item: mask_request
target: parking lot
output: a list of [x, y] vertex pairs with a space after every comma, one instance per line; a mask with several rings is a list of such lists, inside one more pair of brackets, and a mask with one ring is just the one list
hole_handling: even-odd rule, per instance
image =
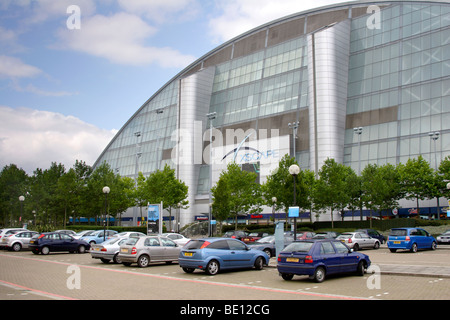
[[450, 294], [450, 246], [440, 246], [436, 251], [420, 251], [416, 253], [404, 252], [392, 253], [384, 246], [377, 250], [364, 250], [370, 257], [373, 266], [364, 277], [350, 275], [330, 277], [318, 285], [303, 276], [297, 276], [291, 281], [284, 281], [278, 274], [274, 257], [269, 266], [260, 271], [252, 270], [222, 272], [214, 276], [208, 276], [200, 270], [190, 274], [185, 274], [177, 264], [154, 264], [147, 268], [140, 268], [135, 265], [128, 267], [116, 264], [103, 264], [98, 260], [92, 259], [90, 254], [52, 253], [48, 255], [34, 255], [29, 251], [14, 252], [0, 251], [0, 300], [50, 300], [54, 299], [71, 300], [123, 300], [136, 299], [159, 300], [320, 300], [378, 299], [385, 300], [447, 300]]

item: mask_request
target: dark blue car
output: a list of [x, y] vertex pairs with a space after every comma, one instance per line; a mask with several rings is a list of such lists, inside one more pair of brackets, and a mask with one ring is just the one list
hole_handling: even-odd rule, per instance
[[307, 275], [317, 282], [325, 281], [325, 277], [331, 274], [346, 273], [352, 272], [362, 276], [367, 268], [370, 266], [371, 262], [368, 256], [359, 252], [354, 252], [341, 242], [333, 239], [314, 239], [310, 240], [295, 241], [289, 245], [279, 254], [277, 268], [280, 274], [284, 280], [292, 280], [294, 275]]
[[84, 253], [90, 249], [90, 245], [86, 241], [78, 240], [64, 233], [52, 232], [47, 233], [43, 233], [33, 236], [30, 241], [29, 247], [34, 254], [38, 254], [40, 253], [45, 255], [51, 252], [60, 252], [64, 251], [73, 252]]
[[187, 273], [192, 273], [197, 269], [204, 270], [208, 275], [216, 275], [220, 270], [231, 269], [253, 268], [260, 270], [269, 263], [269, 258], [266, 253], [260, 250], [252, 249], [240, 240], [229, 238], [208, 238], [204, 239], [197, 239], [189, 241], [181, 250], [178, 258], [179, 266]]

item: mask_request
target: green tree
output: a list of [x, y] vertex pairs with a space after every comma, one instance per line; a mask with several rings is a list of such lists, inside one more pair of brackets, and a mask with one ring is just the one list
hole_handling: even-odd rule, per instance
[[414, 199], [416, 200], [417, 212], [420, 213], [419, 200], [423, 200], [426, 198], [433, 198], [433, 189], [435, 184], [435, 180], [432, 169], [427, 161], [420, 156], [416, 159], [408, 159], [407, 164], [399, 164], [398, 168], [399, 172], [405, 194], [405, 198], [410, 200]]
[[398, 200], [400, 200], [403, 194], [401, 185], [399, 172], [395, 166], [388, 164], [381, 166], [374, 164], [369, 164], [364, 169], [362, 173], [362, 186], [364, 191], [364, 195], [363, 197], [366, 208], [379, 212], [381, 218], [383, 217], [381, 212], [391, 210], [398, 207]]
[[[227, 192], [227, 206], [230, 212], [230, 215], [235, 218], [235, 229], [237, 229], [237, 222], [238, 216], [250, 212], [255, 213], [260, 212], [262, 200], [260, 186], [256, 181], [257, 173], [242, 170], [238, 164], [232, 162], [227, 165], [227, 169], [221, 173], [218, 183], [220, 189]], [[213, 194], [213, 196], [217, 196], [217, 194]], [[215, 206], [217, 207], [217, 202]]]
[[334, 210], [345, 208], [350, 201], [350, 195], [347, 189], [348, 185], [347, 178], [349, 175], [351, 169], [343, 164], [339, 164], [333, 159], [328, 158], [324, 163], [324, 164], [319, 172], [319, 177], [316, 182], [314, 192], [315, 208], [319, 210], [330, 209], [332, 226], [334, 229], [334, 223], [333, 214]]
[[3, 221], [3, 225], [14, 225], [18, 223], [20, 211], [19, 196], [25, 196], [25, 203], [22, 205], [27, 205], [29, 198], [27, 194], [28, 189], [27, 186], [29, 181], [29, 177], [23, 169], [19, 169], [15, 164], [11, 164], [3, 168], [0, 174], [0, 205], [1, 221]]
[[166, 164], [163, 170], [158, 170], [150, 174], [147, 178], [145, 182], [146, 198], [149, 203], [155, 204], [163, 202], [163, 208], [169, 211], [169, 230], [172, 230], [172, 209], [177, 209], [179, 203], [183, 208], [187, 208], [189, 201], [187, 200], [188, 192], [188, 186], [182, 181], [176, 178], [175, 170]]

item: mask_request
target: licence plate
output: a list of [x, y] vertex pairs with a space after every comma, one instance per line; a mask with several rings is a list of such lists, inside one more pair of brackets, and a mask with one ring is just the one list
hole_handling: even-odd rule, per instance
[[401, 244], [401, 241], [395, 241], [392, 243], [397, 244]]
[[29, 242], [31, 243], [29, 244], [36, 242], [33, 240]]
[[124, 248], [122, 248], [121, 251], [123, 253], [127, 253], [128, 251], [128, 249]]
[[297, 258], [286, 258], [286, 262], [299, 262], [299, 259]]
[[185, 251], [184, 256], [193, 256], [193, 253], [191, 252], [186, 252]]
[[100, 251], [100, 248], [94, 248], [94, 251]]

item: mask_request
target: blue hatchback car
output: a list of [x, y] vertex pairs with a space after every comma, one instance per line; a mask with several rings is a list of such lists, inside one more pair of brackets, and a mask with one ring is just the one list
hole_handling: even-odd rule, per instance
[[396, 252], [398, 249], [409, 250], [412, 252], [416, 252], [420, 249], [428, 249], [435, 250], [437, 247], [437, 242], [435, 238], [429, 234], [426, 230], [419, 228], [393, 228], [390, 233], [388, 237], [387, 246], [391, 252]]
[[269, 257], [264, 251], [249, 248], [246, 244], [239, 240], [230, 238], [207, 238], [203, 239], [190, 240], [181, 250], [178, 261], [181, 268], [187, 273], [192, 273], [196, 268], [204, 271], [210, 275], [216, 275], [220, 270], [231, 269], [254, 268], [260, 271], [269, 261]]
[[113, 230], [105, 230], [106, 232], [104, 236], [104, 230], [100, 230], [98, 231], [94, 231], [83, 236], [81, 239], [82, 240], [89, 243], [90, 245], [102, 243], [118, 233], [117, 231]]
[[355, 252], [340, 241], [332, 239], [313, 239], [307, 240], [296, 241], [285, 247], [278, 257], [277, 269], [281, 276], [285, 280], [292, 280], [294, 275], [308, 275], [309, 278], [317, 282], [323, 282], [326, 276], [331, 274], [346, 273], [352, 272], [362, 276], [371, 263], [369, 256], [359, 252]]

